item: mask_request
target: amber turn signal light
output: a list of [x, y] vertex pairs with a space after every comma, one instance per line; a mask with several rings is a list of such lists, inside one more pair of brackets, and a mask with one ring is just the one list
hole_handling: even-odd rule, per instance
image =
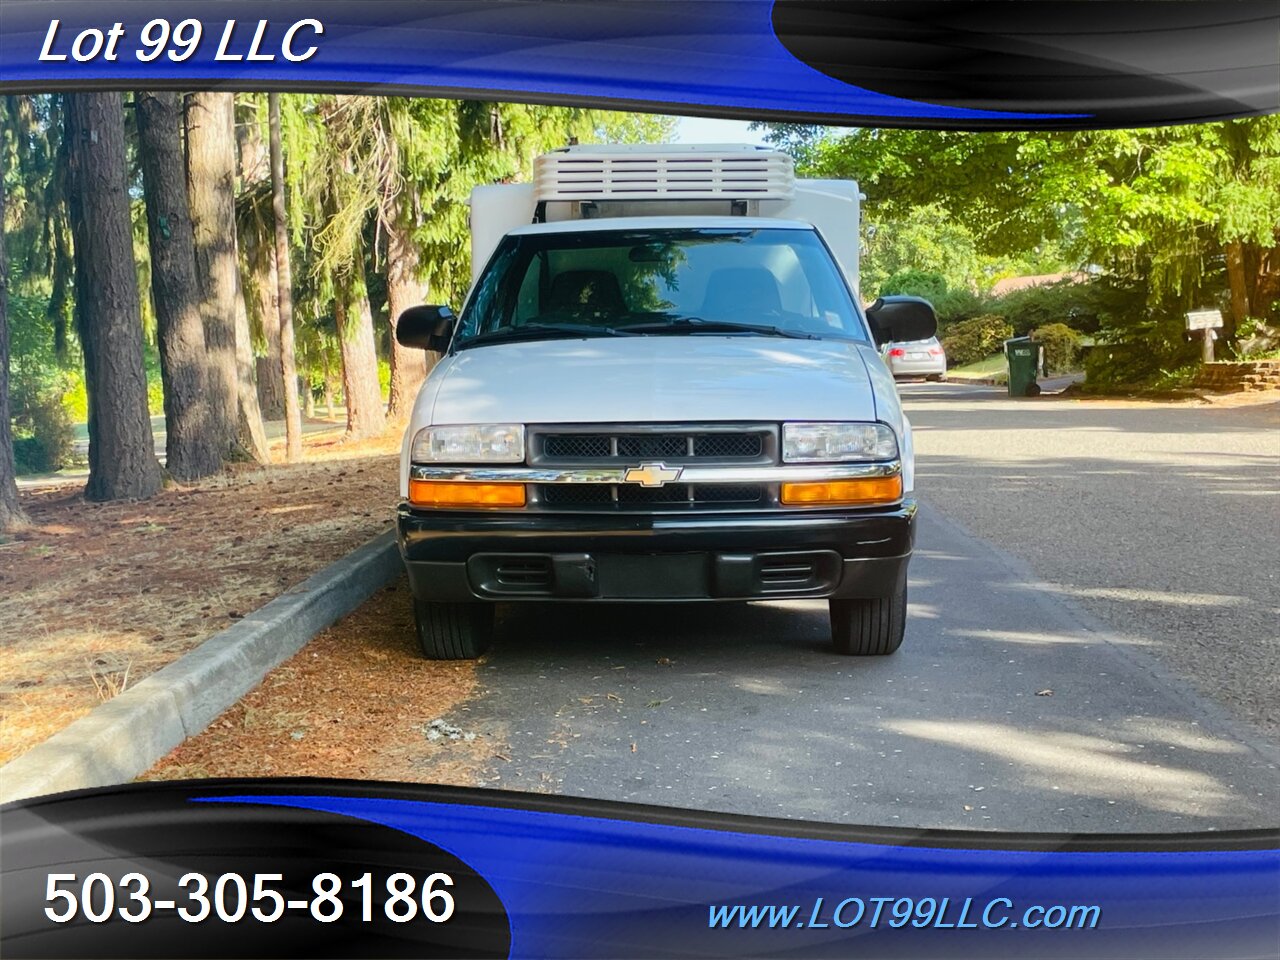
[[783, 483], [781, 490], [781, 502], [786, 505], [868, 505], [897, 502], [902, 496], [902, 480], [900, 475], [825, 482]]
[[411, 479], [409, 486], [409, 502], [415, 506], [442, 508], [481, 507], [523, 507], [526, 502], [525, 484], [512, 482], [492, 483], [423, 480]]

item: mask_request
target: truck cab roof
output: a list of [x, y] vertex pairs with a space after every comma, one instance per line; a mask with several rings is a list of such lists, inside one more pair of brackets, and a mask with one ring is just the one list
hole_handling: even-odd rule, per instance
[[769, 229], [815, 230], [813, 224], [797, 220], [761, 217], [687, 215], [628, 217], [572, 220], [522, 225], [509, 231], [508, 235], [518, 236], [534, 234], [567, 233], [618, 230], [634, 231], [684, 229], [748, 230]]

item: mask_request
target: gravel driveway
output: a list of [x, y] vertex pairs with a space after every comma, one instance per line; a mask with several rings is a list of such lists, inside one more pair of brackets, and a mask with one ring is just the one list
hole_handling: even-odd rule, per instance
[[1077, 603], [1114, 631], [1165, 661], [1209, 696], [1274, 735], [1280, 730], [1280, 412], [1280, 402], [1241, 406], [1060, 399], [1010, 400], [999, 389], [951, 384], [903, 384], [901, 390], [916, 432], [918, 484], [926, 500], [973, 533], [1025, 559], [1045, 589]]

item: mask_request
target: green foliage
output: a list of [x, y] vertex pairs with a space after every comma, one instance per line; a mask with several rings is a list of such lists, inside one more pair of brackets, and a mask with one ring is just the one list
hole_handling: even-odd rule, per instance
[[52, 472], [68, 464], [71, 460], [74, 431], [71, 421], [58, 393], [52, 390], [38, 393], [28, 393], [24, 391], [11, 398], [15, 406], [22, 404], [21, 412], [14, 419], [14, 446], [15, 469], [18, 474], [45, 473]]
[[1054, 324], [1064, 324], [1080, 332], [1094, 333], [1100, 325], [1099, 287], [1092, 283], [1076, 283], [1066, 280], [1051, 284], [1043, 284], [1009, 292], [998, 300], [998, 310], [1010, 322], [1017, 336], [1025, 335], [1034, 329]]
[[1013, 329], [1002, 316], [988, 314], [957, 322], [951, 325], [944, 333], [942, 340], [949, 364], [959, 366], [974, 363], [1000, 351], [1005, 340], [1013, 336]]
[[[389, 227], [409, 235], [418, 254], [416, 269], [432, 300], [460, 305], [470, 280], [467, 197], [474, 185], [529, 179], [535, 155], [574, 141], [658, 142], [671, 138], [676, 121], [671, 117], [574, 108], [417, 98], [300, 94], [281, 96], [286, 208], [293, 282], [296, 354], [300, 375], [317, 390], [340, 379], [341, 362], [333, 306], [335, 286], [365, 280], [384, 358], [389, 345], [385, 308]], [[71, 248], [64, 189], [61, 94], [0, 96], [0, 164], [6, 192], [4, 239], [8, 255], [14, 415], [28, 463], [58, 460], [58, 407], [72, 423], [88, 419], [81, 358], [72, 328]], [[240, 248], [255, 268], [241, 273], [257, 352], [265, 351], [258, 283], [275, 242], [269, 178], [246, 173], [236, 203]], [[150, 263], [132, 109], [126, 108], [130, 217], [145, 340], [148, 401], [152, 415], [163, 412], [163, 390], [155, 344], [155, 317], [151, 302]], [[268, 138], [266, 101], [262, 93], [238, 95], [237, 121], [242, 143]], [[379, 368], [385, 394], [388, 373], [385, 360]]]
[[1200, 344], [1186, 336], [1184, 316], [1179, 312], [1169, 310], [1157, 311], [1135, 310], [1107, 315], [1098, 336], [1098, 342], [1085, 356], [1086, 385], [1092, 389], [1138, 388], [1149, 386], [1166, 376], [1168, 371], [1174, 371], [1194, 363], [1200, 352]]
[[1200, 367], [1200, 363], [1190, 363], [1173, 370], [1161, 371], [1150, 382], [1149, 389], [1159, 392], [1186, 389], [1191, 387]]
[[[291, 238], [298, 362], [316, 382], [323, 382], [325, 369], [338, 365], [331, 310], [336, 278], [362, 267], [376, 314], [385, 300], [386, 236], [392, 228], [409, 234], [419, 257], [416, 270], [430, 300], [460, 306], [470, 282], [470, 249], [467, 198], [476, 185], [528, 179], [535, 155], [576, 140], [646, 141], [668, 139], [675, 124], [672, 118], [569, 108], [473, 101], [299, 94], [281, 96], [282, 141], [286, 157], [287, 205]], [[246, 203], [243, 223], [261, 234], [261, 243], [270, 244], [271, 216], [248, 216], [261, 202]]]
[[1254, 318], [1249, 318], [1245, 324], [1241, 324], [1237, 331], [1240, 340], [1237, 345], [1237, 358], [1242, 359], [1273, 359], [1280, 354], [1280, 326], [1272, 326]]
[[83, 380], [77, 371], [62, 368], [55, 355], [46, 298], [14, 295], [8, 301], [8, 317], [11, 338], [9, 396], [14, 438], [15, 465], [19, 473], [41, 473], [55, 470], [69, 461], [73, 437], [72, 418], [63, 397], [70, 393], [83, 394]]
[[[82, 422], [87, 419], [87, 398], [78, 355], [69, 357], [65, 363], [58, 358], [54, 338], [54, 322], [49, 315], [47, 297], [11, 294], [8, 301], [8, 319], [10, 338], [10, 402], [13, 421], [19, 435], [31, 436], [37, 424], [55, 429], [57, 420], [56, 416], [42, 414], [39, 408], [52, 405], [60, 406], [69, 422]], [[57, 449], [56, 437], [49, 437], [52, 448]]]
[[946, 327], [953, 323], [971, 318], [984, 312], [986, 305], [984, 298], [965, 287], [951, 287], [942, 275], [919, 270], [905, 270], [887, 279], [879, 288], [877, 295], [881, 296], [903, 294], [921, 297], [930, 301], [939, 317], [940, 326]]
[[[939, 273], [931, 272], [921, 269], [912, 268], [898, 272], [885, 279], [878, 287], [878, 296], [897, 295], [903, 294], [921, 297], [929, 300], [937, 309], [937, 303], [948, 295], [948, 279]], [[872, 286], [867, 289], [877, 289]]]
[[909, 218], [922, 209], [938, 206], [973, 235], [978, 255], [1026, 258], [1028, 251], [1057, 250], [1069, 264], [1097, 264], [1119, 279], [1142, 282], [1148, 296], [1144, 307], [1154, 315], [1172, 307], [1184, 310], [1215, 300], [1226, 290], [1221, 258], [1227, 244], [1243, 244], [1245, 262], [1260, 264], [1260, 271], [1243, 270], [1253, 316], [1280, 311], [1280, 257], [1280, 116], [1273, 115], [1208, 124], [1135, 130], [969, 133], [947, 131], [858, 129], [843, 135], [822, 134], [791, 147], [808, 175], [857, 178], [867, 196], [867, 222]]
[[[965, 319], [983, 312], [982, 299], [995, 281], [1003, 277], [1065, 272], [1069, 264], [1054, 242], [1048, 241], [1014, 255], [993, 256], [979, 250], [976, 237], [966, 225], [952, 217], [941, 203], [926, 203], [894, 216], [881, 216], [871, 203], [864, 221], [862, 255], [860, 263], [861, 287], [867, 293], [910, 292], [929, 298], [947, 319]], [[941, 279], [943, 285], [931, 288], [929, 293], [905, 289], [919, 285], [910, 279], [921, 273]]]
[[907, 272], [923, 272], [941, 277], [945, 287], [963, 289], [974, 288], [982, 282], [984, 266], [971, 231], [952, 219], [939, 204], [929, 204], [914, 209], [901, 218], [864, 218], [863, 245], [860, 268], [862, 290], [873, 293], [884, 288], [889, 282]]
[[[88, 401], [87, 390], [83, 377], [76, 372], [68, 372], [69, 383], [62, 395], [62, 405], [73, 423], [87, 423], [88, 415]], [[151, 390], [149, 386], [149, 403]]]
[[389, 362], [380, 359], [378, 363], [378, 375], [381, 394], [384, 398], [388, 397], [390, 392], [391, 371]]
[[599, 142], [634, 143], [667, 143], [674, 137], [678, 121], [676, 117], [653, 114], [594, 111], [595, 124], [593, 139]]
[[1044, 348], [1045, 365], [1049, 374], [1072, 372], [1078, 368], [1081, 348], [1081, 337], [1075, 330], [1063, 323], [1051, 323], [1032, 331], [1032, 335]]

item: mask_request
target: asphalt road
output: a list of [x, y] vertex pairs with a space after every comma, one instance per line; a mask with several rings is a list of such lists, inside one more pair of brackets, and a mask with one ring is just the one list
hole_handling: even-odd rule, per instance
[[1247, 406], [1217, 406], [1116, 401], [1010, 400], [997, 388], [909, 384], [902, 387], [917, 434], [918, 486], [929, 502], [975, 534], [1026, 559], [1038, 581], [1036, 588], [1076, 602], [1131, 644], [1145, 648], [1238, 715], [1280, 738], [1280, 402]]
[[1274, 739], [1276, 678], [1277, 440], [1275, 407], [1226, 409], [1044, 400], [1011, 402], [990, 388], [946, 384], [903, 386], [916, 427], [922, 504], [907, 640], [893, 658], [851, 661], [828, 651], [825, 604], [800, 602], [729, 606], [509, 606], [501, 612], [495, 649], [479, 668], [483, 693], [449, 720], [506, 742], [486, 781], [490, 786], [764, 815], [868, 824], [1040, 831], [1166, 831], [1274, 826], [1280, 789], [1280, 752]]

